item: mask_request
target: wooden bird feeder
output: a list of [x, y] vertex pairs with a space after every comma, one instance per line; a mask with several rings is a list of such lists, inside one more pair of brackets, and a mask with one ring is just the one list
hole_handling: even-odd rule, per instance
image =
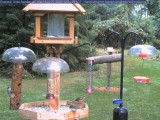
[[[48, 77], [47, 90], [47, 100], [43, 101], [38, 101], [30, 103], [25, 103], [20, 106], [19, 112], [20, 116], [21, 116], [27, 119], [48, 120], [48, 119], [59, 120], [71, 120], [78, 119], [86, 117], [88, 117], [88, 108], [87, 104], [81, 102], [76, 103], [73, 101], [64, 101], [60, 100], [60, 72], [65, 72], [69, 69], [63, 60], [59, 58], [60, 54], [63, 50], [63, 45], [66, 44], [78, 44], [78, 39], [79, 38], [74, 35], [74, 19], [76, 14], [83, 14], [85, 11], [81, 5], [77, 4], [29, 4], [22, 10], [27, 11], [28, 11], [33, 13], [35, 17], [35, 36], [30, 37], [30, 41], [31, 43], [40, 44], [46, 44], [47, 46], [47, 52], [49, 56], [46, 58], [42, 58], [36, 61], [33, 66], [33, 70], [38, 72], [47, 73]], [[66, 17], [69, 21], [69, 26], [68, 30], [70, 31], [64, 31], [66, 30], [65, 25], [65, 21]], [[40, 109], [38, 108], [42, 109], [40, 111], [36, 111], [33, 109]], [[42, 110], [43, 108], [47, 108], [47, 110], [43, 111]], [[47, 23], [47, 28], [44, 27], [46, 23]], [[47, 21], [45, 21], [46, 19], [47, 17]], [[62, 65], [60, 64], [63, 63]]]
[[[30, 43], [45, 44], [77, 44], [78, 42], [78, 37], [74, 36], [74, 18], [76, 14], [84, 14], [85, 11], [81, 5], [77, 4], [29, 4], [22, 10], [26, 11], [31, 12], [34, 14], [35, 18], [35, 36], [32, 36], [30, 40], [32, 42]], [[64, 24], [65, 18], [68, 18], [69, 20], [69, 28], [68, 35], [65, 35]], [[45, 36], [44, 31], [44, 18], [46, 15], [48, 20], [47, 23], [47, 33]]]

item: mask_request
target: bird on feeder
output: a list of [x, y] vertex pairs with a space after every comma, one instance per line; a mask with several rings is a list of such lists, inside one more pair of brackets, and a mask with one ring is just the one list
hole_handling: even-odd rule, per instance
[[86, 96], [84, 95], [82, 96], [81, 96], [77, 98], [72, 101], [68, 101], [67, 104], [72, 111], [76, 111], [76, 109], [80, 109], [84, 108], [85, 104], [84, 106], [84, 103], [81, 103], [85, 100]]
[[83, 102], [85, 100], [86, 96], [84, 95], [82, 96], [81, 96], [75, 99], [74, 101], [79, 102]]
[[11, 88], [12, 87], [8, 86], [7, 91], [9, 96], [11, 96]]

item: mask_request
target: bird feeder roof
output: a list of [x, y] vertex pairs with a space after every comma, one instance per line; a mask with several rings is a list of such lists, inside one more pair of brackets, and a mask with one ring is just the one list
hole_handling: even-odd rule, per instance
[[79, 4], [29, 4], [22, 10], [26, 11], [37, 12], [58, 12], [62, 13], [64, 12], [68, 12], [73, 13], [71, 12], [76, 13], [83, 13], [81, 14], [85, 13], [85, 9]]
[[36, 56], [34, 52], [30, 49], [23, 47], [12, 47], [14, 48], [10, 48], [5, 51], [2, 56], [2, 60], [8, 62], [18, 63], [19, 62], [23, 63], [26, 62], [34, 62], [36, 60]]
[[139, 56], [140, 53], [144, 53], [147, 54], [148, 57], [157, 57], [158, 56], [158, 52], [156, 48], [150, 45], [136, 45], [132, 47], [131, 47], [128, 52], [129, 55], [132, 55]]
[[32, 70], [35, 71], [43, 73], [47, 73], [58, 72], [67, 72], [69, 71], [69, 67], [67, 63], [67, 62], [62, 59], [54, 57], [44, 57], [46, 58], [37, 59], [35, 63], [33, 65]]

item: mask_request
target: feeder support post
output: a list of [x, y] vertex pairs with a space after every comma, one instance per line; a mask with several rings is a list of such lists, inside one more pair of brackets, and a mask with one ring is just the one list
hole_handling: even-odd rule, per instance
[[70, 16], [69, 17], [69, 37], [74, 38], [74, 15]]
[[[108, 89], [109, 91], [110, 87], [110, 81], [111, 71], [111, 67], [112, 65], [110, 61], [108, 64], [107, 62], [107, 74], [106, 79], [107, 77], [106, 84], [106, 89]], [[108, 47], [107, 50], [108, 54], [111, 55], [112, 55], [114, 51], [113, 47]]]
[[[48, 92], [46, 98], [49, 99], [50, 99], [50, 103], [52, 107], [51, 109], [58, 110], [60, 106], [60, 72], [56, 72], [52, 73], [48, 73], [49, 75], [52, 79], [49, 79], [47, 85]], [[56, 45], [47, 45], [46, 49], [48, 54], [49, 54], [50, 57], [55, 57], [60, 58], [60, 54], [62, 53], [63, 49], [63, 45], [59, 45], [55, 44]]]
[[110, 82], [111, 70], [111, 63], [106, 63], [107, 65], [107, 74], [106, 78], [107, 77], [106, 83], [106, 87], [109, 91], [110, 87]]
[[36, 13], [33, 15], [37, 16], [35, 18], [36, 23], [35, 21], [36, 25], [35, 23], [35, 36], [38, 37], [42, 36], [43, 32], [43, 17], [41, 16], [44, 16], [44, 13]]
[[18, 109], [20, 107], [21, 95], [22, 91], [21, 93], [22, 80], [23, 68], [23, 64], [21, 63], [14, 63], [13, 65], [12, 78], [11, 89], [10, 104], [10, 109]]

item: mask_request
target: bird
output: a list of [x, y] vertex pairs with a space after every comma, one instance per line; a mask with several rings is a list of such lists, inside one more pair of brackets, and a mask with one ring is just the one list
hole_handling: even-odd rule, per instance
[[74, 101], [79, 102], [83, 102], [85, 100], [86, 96], [84, 95], [82, 96], [81, 96], [75, 99]]
[[11, 88], [12, 87], [8, 86], [7, 91], [8, 91], [8, 95], [11, 96]]

